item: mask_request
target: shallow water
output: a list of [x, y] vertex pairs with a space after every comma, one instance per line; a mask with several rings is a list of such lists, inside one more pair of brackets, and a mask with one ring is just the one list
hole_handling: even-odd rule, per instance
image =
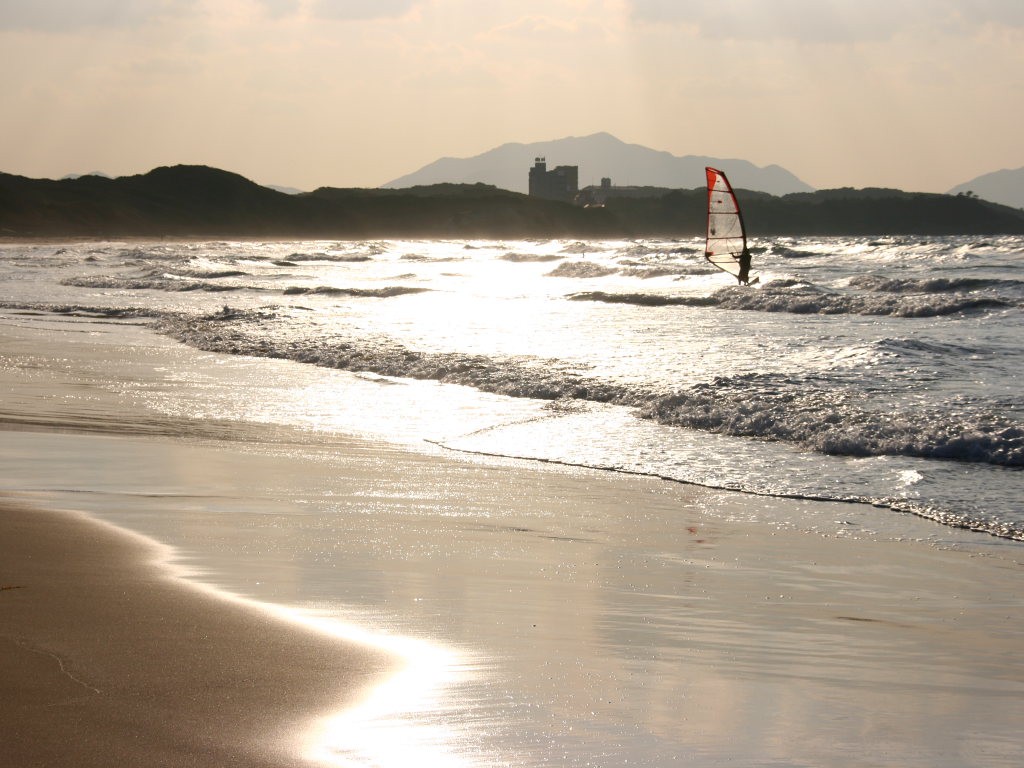
[[[1017, 765], [1024, 685], [1018, 545], [864, 504], [839, 504], [735, 494], [600, 471], [458, 455], [421, 439], [426, 434], [472, 436], [517, 428], [563, 429], [566, 442], [597, 433], [594, 404], [552, 416], [545, 401], [488, 395], [466, 387], [364, 375], [284, 360], [204, 353], [122, 320], [8, 313], [3, 322], [0, 487], [44, 503], [84, 510], [172, 545], [192, 577], [236, 594], [288, 607], [321, 629], [386, 648], [403, 662], [402, 672], [361, 707], [329, 716], [311, 735], [310, 752], [324, 763], [342, 766], [668, 765], [907, 766], [950, 768]], [[624, 450], [635, 419], [622, 407], [604, 405], [603, 444]], [[700, 461], [700, 448], [672, 462]], [[644, 430], [677, 429], [641, 420]]]
[[[473, 451], [653, 474], [692, 483], [782, 496], [860, 501], [1011, 539], [1024, 540], [1024, 403], [1019, 394], [1019, 339], [1024, 337], [1024, 238], [840, 239], [754, 243], [758, 287], [742, 290], [703, 262], [697, 241], [424, 241], [7, 245], [0, 248], [0, 302], [8, 308], [149, 318], [162, 331], [204, 350], [271, 357], [383, 376], [404, 394], [379, 407], [374, 389], [352, 394], [344, 407], [312, 391], [299, 403], [261, 392], [217, 403], [219, 414], [289, 424], [317, 424], [393, 437], [398, 421], [409, 438]], [[411, 380], [462, 384], [482, 393], [477, 398], [448, 395], [448, 388], [414, 385]], [[174, 392], [152, 405], [174, 415], [189, 406]], [[481, 417], [464, 420], [463, 407]]]

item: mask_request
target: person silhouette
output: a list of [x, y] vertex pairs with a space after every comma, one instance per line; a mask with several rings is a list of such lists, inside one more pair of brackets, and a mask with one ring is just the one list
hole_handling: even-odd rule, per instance
[[745, 285], [749, 284], [749, 272], [751, 264], [751, 255], [748, 248], [745, 246], [739, 258], [739, 271], [737, 275], [737, 278], [740, 284]]

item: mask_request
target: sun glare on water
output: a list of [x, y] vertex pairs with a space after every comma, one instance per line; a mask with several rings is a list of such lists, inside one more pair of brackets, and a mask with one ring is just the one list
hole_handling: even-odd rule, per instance
[[440, 646], [414, 638], [376, 634], [327, 618], [298, 614], [299, 621], [325, 634], [383, 650], [398, 659], [401, 667], [381, 684], [374, 686], [358, 704], [341, 712], [329, 715], [318, 721], [303, 740], [304, 757], [319, 764], [349, 768], [372, 765], [384, 768], [399, 768], [414, 764], [420, 766], [468, 766], [473, 764], [457, 753], [459, 734], [443, 722], [444, 691], [470, 672], [455, 652]]

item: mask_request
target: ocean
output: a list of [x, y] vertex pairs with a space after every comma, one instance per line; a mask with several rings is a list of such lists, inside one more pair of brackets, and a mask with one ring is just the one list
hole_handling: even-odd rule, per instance
[[[1024, 238], [904, 238], [753, 241], [758, 285], [744, 289], [703, 262], [701, 241], [458, 241], [110, 243], [4, 246], [0, 253], [0, 300], [7, 309], [144, 319], [160, 332], [204, 350], [297, 361], [408, 384], [400, 395], [379, 400], [381, 387], [367, 389], [365, 402], [313, 396], [282, 401], [269, 392], [253, 415], [252, 401], [215, 403], [223, 417], [261, 420], [427, 441], [455, 450], [651, 475], [693, 484], [782, 497], [832, 500], [889, 510], [877, 523], [884, 535], [899, 535], [905, 514], [1017, 541], [1024, 540], [1024, 402], [1019, 387], [1024, 319]], [[155, 406], [174, 412], [204, 406], [170, 397]]]
[[[700, 240], [622, 240], [0, 243], [0, 363], [22, 382], [0, 399], [0, 488], [89, 512], [173, 546], [190, 575], [235, 594], [350, 623], [407, 662], [410, 673], [395, 679], [403, 707], [340, 716], [326, 761], [338, 765], [542, 765], [1016, 766], [1024, 668], [1003, 651], [1021, 641], [1019, 567], [1024, 530], [1024, 401], [1019, 394], [1024, 330], [1024, 239], [1020, 237], [754, 239], [751, 287], [705, 264]], [[832, 540], [851, 543], [827, 557], [814, 551]], [[491, 492], [475, 477], [484, 469], [499, 478]], [[53, 337], [66, 346], [36, 347], [33, 339]], [[948, 551], [970, 553], [946, 571]], [[524, 469], [536, 465], [549, 474], [543, 483]]]

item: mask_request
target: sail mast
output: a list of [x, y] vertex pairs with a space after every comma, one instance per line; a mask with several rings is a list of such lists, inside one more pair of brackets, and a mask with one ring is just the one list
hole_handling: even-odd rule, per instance
[[733, 189], [724, 172], [714, 168], [706, 167], [707, 187], [707, 231], [705, 257], [714, 266], [735, 276], [743, 282], [746, 276], [741, 261], [744, 257], [749, 259], [745, 227], [740, 208]]

